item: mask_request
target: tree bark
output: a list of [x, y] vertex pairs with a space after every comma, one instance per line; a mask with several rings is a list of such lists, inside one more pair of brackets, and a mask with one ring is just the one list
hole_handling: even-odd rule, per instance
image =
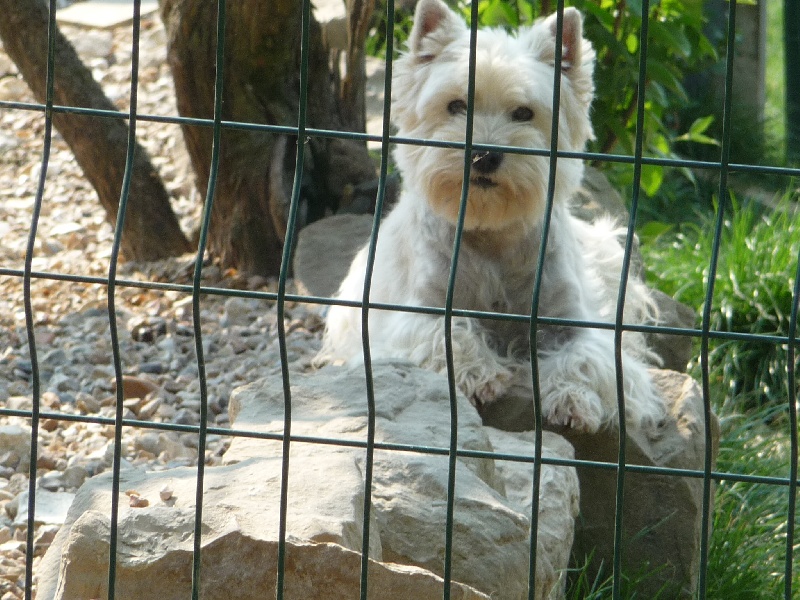
[[[155, 260], [191, 251], [191, 245], [181, 230], [177, 219], [171, 208], [167, 191], [144, 149], [137, 144], [133, 164], [126, 218], [121, 240], [121, 251], [128, 260]], [[114, 227], [116, 223], [126, 161], [129, 129], [124, 119], [91, 116], [54, 112], [52, 122], [69, 146], [87, 178], [94, 188], [105, 211], [107, 220]], [[44, 103], [46, 95], [48, 8], [42, 0], [0, 0], [0, 34], [4, 47], [39, 102]], [[117, 111], [115, 107], [83, 64], [70, 43], [56, 29], [54, 103], [58, 105]]]
[[350, 128], [354, 131], [365, 131], [366, 121], [365, 86], [366, 82], [364, 45], [371, 23], [371, 19], [375, 6], [375, 0], [347, 0], [347, 37], [346, 71], [342, 80], [340, 102], [342, 109], [342, 119], [345, 126]]
[[[247, 272], [268, 275], [279, 272], [295, 164], [297, 136], [226, 127], [221, 133], [219, 163], [209, 234], [209, 249], [225, 267], [234, 267]], [[228, 121], [296, 127], [298, 119], [302, 1], [294, 0], [241, 0], [227, 4], [222, 119]], [[168, 61], [174, 77], [178, 112], [187, 117], [212, 119], [213, 113], [216, 49], [217, 3], [203, 0], [160, 0], [161, 15], [168, 35]], [[310, 137], [303, 171], [300, 225], [321, 218], [329, 209], [335, 209], [342, 195], [343, 179], [363, 180], [375, 172], [364, 146], [355, 152], [355, 163], [363, 163], [352, 176], [343, 177], [337, 158], [343, 141]], [[322, 45], [321, 29], [316, 22], [311, 22], [307, 126], [325, 129], [341, 129], [341, 119], [326, 49]], [[205, 196], [209, 181], [213, 130], [208, 126], [186, 125], [182, 127], [200, 192]]]

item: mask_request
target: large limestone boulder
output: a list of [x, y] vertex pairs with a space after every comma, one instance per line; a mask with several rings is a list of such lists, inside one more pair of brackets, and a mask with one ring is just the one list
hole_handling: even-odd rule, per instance
[[[486, 458], [459, 458], [456, 462], [452, 577], [498, 599], [528, 598], [532, 466], [512, 468], [503, 462]], [[372, 504], [384, 560], [422, 567], [440, 576], [444, 571], [448, 457], [442, 453], [375, 451]], [[375, 438], [378, 443], [421, 448], [449, 448], [451, 427], [448, 385], [443, 376], [403, 363], [379, 363], [374, 365]], [[292, 436], [367, 441], [367, 407], [364, 368], [327, 367], [315, 373], [292, 378]], [[578, 486], [573, 468], [543, 466], [538, 507], [539, 529], [537, 544], [536, 598], [560, 598], [577, 514]], [[234, 428], [263, 433], [282, 433], [284, 425], [284, 399], [282, 381], [271, 379], [237, 389], [232, 396], [229, 409]], [[514, 453], [533, 457], [534, 447], [531, 435], [508, 434], [483, 427], [479, 415], [462, 395], [458, 396], [458, 448], [493, 453], [495, 443], [515, 448]], [[265, 453], [280, 456], [280, 445], [253, 438], [236, 438], [225, 456], [227, 462], [246, 460]], [[363, 469], [366, 451], [298, 442], [292, 445], [292, 459], [303, 457], [312, 462], [321, 453], [347, 453]], [[544, 436], [545, 456], [572, 458], [572, 448], [559, 436], [549, 433]]]
[[[368, 424], [364, 368], [328, 367], [318, 372], [291, 375], [292, 437], [289, 461], [285, 598], [346, 598], [358, 596], [363, 529], [365, 448]], [[376, 450], [371, 498], [369, 598], [441, 598], [449, 463], [447, 453], [428, 449], [450, 447], [450, 405], [445, 378], [405, 364], [380, 364], [374, 369]], [[453, 598], [527, 599], [531, 507], [539, 509], [535, 599], [561, 598], [578, 505], [578, 483], [574, 468], [543, 466], [539, 501], [532, 502], [532, 464], [497, 460], [491, 456], [456, 459], [453, 525]], [[261, 436], [235, 438], [225, 457], [227, 465], [206, 468], [204, 488], [201, 587], [203, 598], [265, 598], [274, 595], [277, 558], [282, 459], [281, 435], [284, 429], [284, 392], [280, 378], [270, 378], [235, 390], [230, 405], [232, 427]], [[157, 473], [123, 470], [119, 489], [136, 496], [136, 503], [121, 497], [117, 561], [117, 596], [122, 597], [151, 597], [153, 581], [159, 581], [159, 599], [186, 598], [191, 585], [196, 469], [182, 468]], [[110, 524], [111, 480], [107, 473], [88, 481], [79, 491], [62, 528], [40, 565], [38, 598], [89, 598], [106, 596]], [[458, 448], [468, 450], [534, 456], [532, 434], [512, 434], [485, 428], [467, 399], [458, 396]], [[545, 432], [543, 455], [561, 459], [572, 458], [572, 448], [561, 436]]]
[[[700, 478], [627, 472], [625, 479], [622, 562], [626, 573], [652, 573], [636, 587], [643, 597], [654, 597], [661, 588], [665, 598], [691, 598], [696, 588], [700, 558], [703, 482]], [[662, 396], [668, 400], [668, 417], [660, 427], [650, 430], [629, 430], [626, 451], [627, 464], [703, 471], [706, 445], [702, 393], [697, 383], [688, 376], [677, 372], [652, 370], [651, 374]], [[615, 496], [617, 481], [615, 471], [579, 466], [578, 471], [583, 495], [574, 551], [577, 557], [593, 556], [590, 573], [607, 572], [613, 555]], [[618, 436], [615, 431], [593, 436], [569, 433], [565, 436], [574, 444], [577, 458], [615, 463], [618, 459]], [[715, 467], [719, 446], [719, 421], [712, 413], [711, 430], [712, 471]], [[713, 507], [714, 484], [709, 505]]]
[[[652, 597], [664, 586], [667, 598], [690, 597], [697, 581], [701, 538], [703, 483], [701, 478], [627, 472], [625, 478], [622, 562], [625, 574], [652, 574], [638, 584], [637, 591], [643, 598]], [[626, 464], [703, 471], [706, 446], [702, 392], [696, 382], [687, 375], [672, 371], [652, 369], [651, 374], [659, 393], [668, 405], [668, 416], [662, 424], [651, 429], [629, 429], [626, 446]], [[591, 581], [601, 572], [607, 576], [613, 560], [617, 478], [615, 470], [597, 466], [579, 466], [577, 470], [580, 482], [581, 502], [573, 552], [575, 565], [582, 565], [591, 556], [589, 575]], [[483, 414], [484, 422], [500, 428], [518, 431], [532, 428], [534, 416], [530, 394], [520, 394], [489, 405]], [[574, 446], [576, 459], [616, 464], [618, 460], [619, 436], [615, 430], [583, 435], [567, 429], [558, 431]], [[719, 448], [719, 421], [712, 413], [711, 430], [712, 470]]]
[[[694, 587], [700, 539], [702, 479], [628, 473], [626, 483], [623, 556], [626, 572], [660, 571], [646, 583], [647, 590], [657, 590], [665, 581], [677, 596]], [[705, 444], [702, 395], [694, 381], [678, 372], [684, 371], [692, 353], [692, 338], [668, 333], [647, 333], [647, 344], [661, 360], [663, 370], [654, 370], [653, 375], [670, 409], [670, 416], [661, 428], [650, 431], [629, 431], [627, 461], [632, 464], [702, 470]], [[355, 253], [370, 236], [373, 222], [372, 215], [341, 214], [313, 224], [300, 232], [294, 268], [299, 287], [312, 295], [327, 296], [334, 294]], [[616, 478], [614, 470], [580, 467], [581, 494], [581, 514], [577, 528], [575, 566], [582, 565], [586, 556], [593, 555], [590, 573], [599, 573], [601, 564], [610, 565], [613, 559]], [[587, 167], [581, 189], [574, 199], [574, 213], [588, 221], [606, 213], [625, 225], [629, 218], [624, 201], [600, 171]], [[494, 447], [501, 443], [491, 428], [515, 432], [514, 444], [518, 443], [520, 434], [534, 426], [530, 389], [487, 407], [482, 415]], [[618, 437], [613, 431], [584, 437], [565, 430], [564, 434], [575, 446], [578, 459], [610, 463], [617, 462]], [[683, 329], [695, 328], [696, 312], [657, 290], [652, 290], [661, 317], [658, 325]], [[712, 416], [712, 454], [716, 457], [719, 433], [717, 418]], [[634, 248], [634, 272], [640, 272], [642, 267], [638, 249]], [[501, 471], [506, 463], [495, 461], [496, 469]]]

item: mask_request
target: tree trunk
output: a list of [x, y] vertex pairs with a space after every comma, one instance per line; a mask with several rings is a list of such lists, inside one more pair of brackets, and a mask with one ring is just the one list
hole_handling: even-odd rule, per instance
[[[246, 272], [270, 275], [279, 271], [296, 156], [296, 136], [225, 127], [221, 134], [219, 164], [209, 235], [209, 248], [225, 267], [235, 267]], [[227, 4], [222, 119], [228, 121], [296, 127], [298, 118], [302, 2], [298, 0], [241, 0]], [[160, 0], [161, 15], [168, 35], [168, 60], [174, 78], [178, 111], [184, 116], [209, 119], [213, 118], [217, 3], [203, 0]], [[375, 173], [363, 143], [354, 153], [350, 143], [322, 138], [309, 138], [301, 190], [301, 216], [299, 225], [321, 218], [328, 209], [337, 209], [345, 179], [357, 184]], [[307, 125], [314, 128], [341, 129], [341, 121], [332, 76], [318, 23], [311, 23]], [[201, 194], [205, 195], [209, 181], [212, 139], [212, 128], [185, 124], [182, 128]], [[337, 157], [346, 150], [354, 167], [344, 168]]]
[[346, 71], [342, 80], [340, 99], [343, 124], [355, 131], [365, 131], [366, 121], [365, 87], [366, 81], [364, 44], [368, 34], [375, 5], [375, 0], [347, 0], [347, 40]]
[[[191, 251], [191, 246], [182, 232], [170, 205], [168, 194], [144, 149], [137, 144], [133, 166], [125, 225], [120, 248], [128, 260], [155, 260]], [[123, 118], [109, 118], [54, 112], [53, 123], [71, 149], [88, 180], [97, 192], [109, 223], [116, 224], [127, 153], [128, 127]], [[40, 0], [0, 0], [0, 34], [5, 50], [14, 62], [39, 102], [44, 103], [46, 94], [48, 7]], [[60, 32], [56, 30], [54, 104], [115, 111], [116, 107], [108, 99], [69, 43]]]

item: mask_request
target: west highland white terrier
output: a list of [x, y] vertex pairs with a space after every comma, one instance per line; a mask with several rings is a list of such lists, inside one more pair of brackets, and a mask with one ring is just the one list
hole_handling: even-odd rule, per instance
[[[546, 206], [550, 161], [547, 156], [474, 150], [454, 294], [454, 308], [529, 316]], [[404, 181], [399, 201], [382, 223], [378, 237], [370, 301], [412, 306], [444, 307], [462, 193], [464, 149], [401, 144], [394, 155]], [[550, 148], [554, 85], [556, 22], [555, 14], [513, 34], [490, 28], [478, 32], [472, 143], [544, 149]], [[466, 138], [470, 30], [441, 0], [419, 0], [407, 52], [394, 65], [392, 115], [400, 137], [460, 142]], [[570, 215], [569, 202], [582, 180], [583, 161], [559, 157], [539, 302], [539, 316], [590, 322], [609, 322], [614, 320], [623, 254], [618, 232], [610, 219], [588, 224]], [[614, 331], [573, 325], [538, 324], [536, 343], [543, 418], [550, 424], [590, 432], [618, 422]], [[529, 321], [453, 317], [451, 329], [455, 383], [479, 409], [526, 383], [532, 397]], [[594, 49], [582, 36], [582, 17], [576, 9], [566, 8], [563, 14], [558, 150], [582, 151], [593, 133], [589, 115], [593, 92]], [[401, 358], [438, 372], [446, 372], [444, 316], [374, 309], [368, 314], [372, 358]], [[622, 359], [627, 424], [635, 426], [658, 422], [664, 415], [664, 405], [654, 391], [645, 366], [650, 357], [640, 333], [625, 332]], [[361, 309], [334, 305], [328, 312], [323, 343], [317, 362], [351, 362], [362, 358]], [[653, 303], [642, 281], [629, 279], [624, 313], [626, 323], [641, 323], [654, 318]], [[368, 247], [361, 249], [336, 295], [339, 299], [362, 300]]]

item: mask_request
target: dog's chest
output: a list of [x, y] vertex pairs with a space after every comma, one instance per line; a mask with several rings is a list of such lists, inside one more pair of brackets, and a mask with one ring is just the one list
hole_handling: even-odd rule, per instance
[[458, 308], [514, 314], [528, 314], [530, 308], [538, 248], [530, 244], [523, 244], [515, 248], [488, 254], [484, 248], [466, 244], [462, 249], [458, 267], [454, 303]]
[[[530, 228], [525, 232], [518, 231], [506, 234], [469, 231], [463, 233], [459, 251], [453, 299], [453, 308], [510, 314], [529, 314], [541, 238], [539, 228]], [[417, 292], [423, 302], [435, 306], [444, 306], [450, 274], [455, 235], [455, 227], [438, 219], [427, 219], [420, 222], [421, 245], [415, 246], [415, 264]]]

